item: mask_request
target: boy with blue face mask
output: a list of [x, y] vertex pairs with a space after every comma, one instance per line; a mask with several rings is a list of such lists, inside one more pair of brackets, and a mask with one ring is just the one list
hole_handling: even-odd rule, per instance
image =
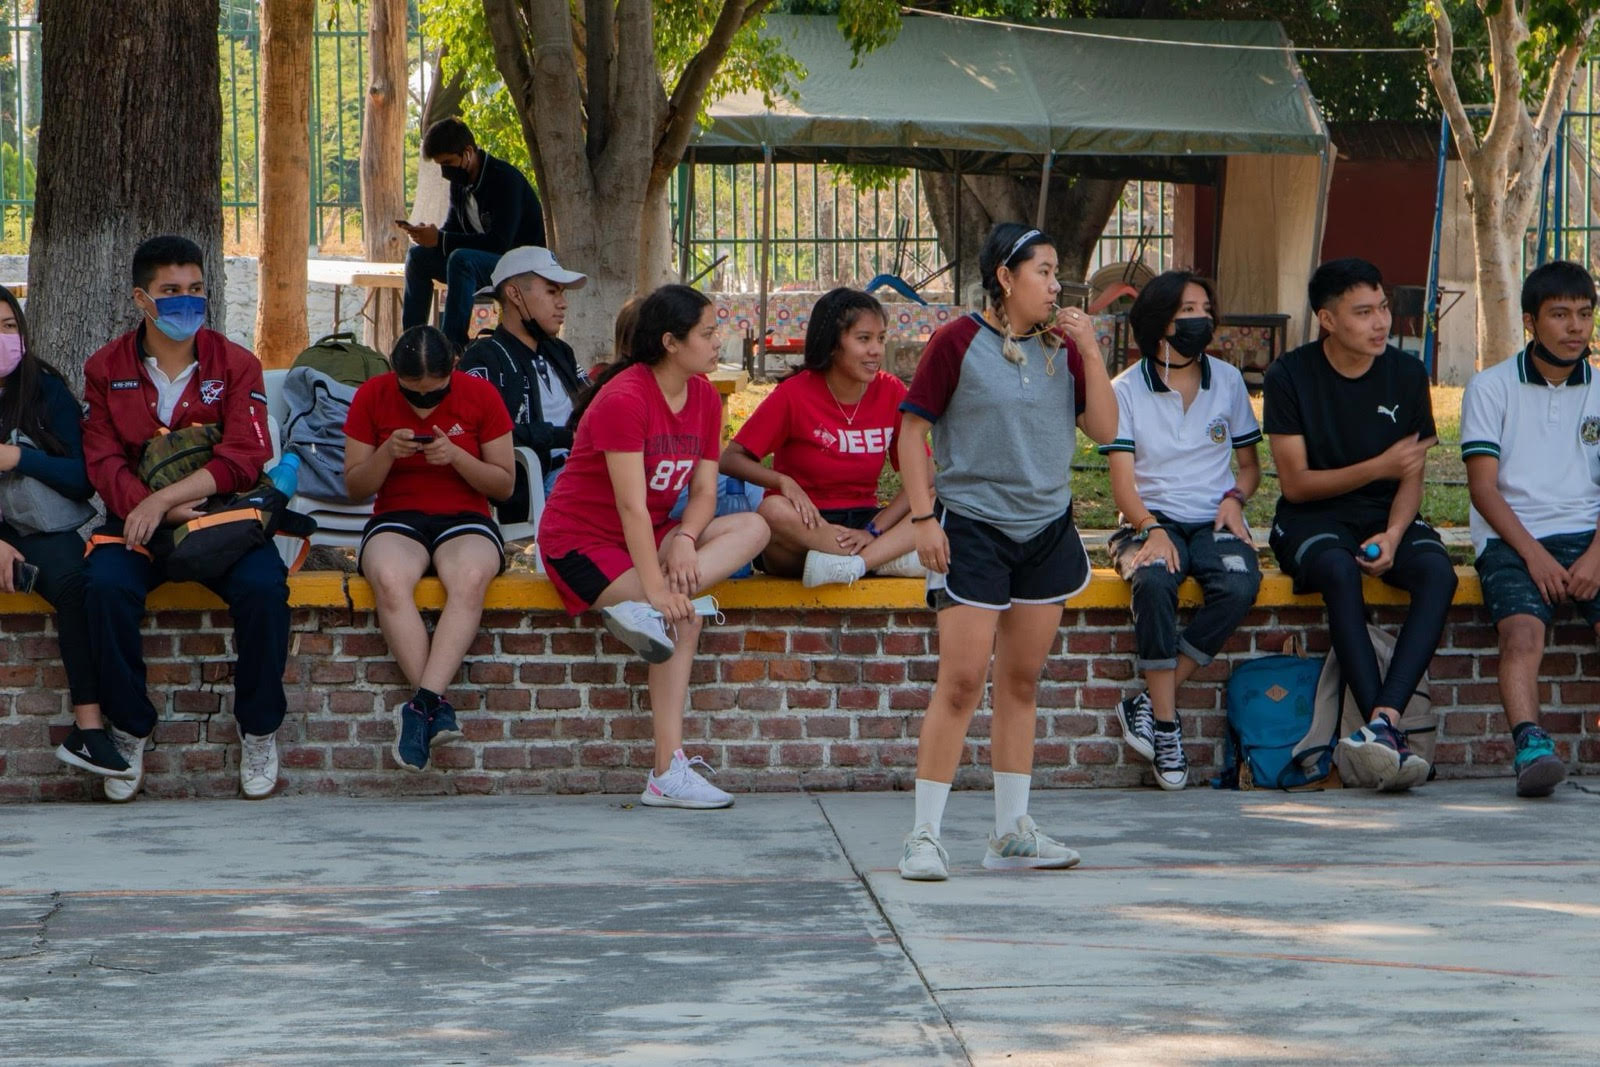
[[[135, 773], [128, 779], [106, 780], [107, 800], [131, 801], [142, 783], [144, 742], [155, 726], [156, 712], [147, 694], [140, 630], [147, 592], [164, 581], [172, 527], [197, 518], [206, 499], [254, 488], [271, 453], [262, 370], [254, 354], [204, 326], [207, 303], [201, 248], [183, 237], [163, 236], [144, 241], [134, 253], [132, 300], [143, 318], [137, 327], [98, 350], [85, 365], [84, 456], [90, 480], [106, 505], [106, 524], [95, 533], [87, 561], [87, 605], [93, 631], [102, 707], [114, 744]], [[250, 550], [209, 587], [229, 604], [239, 657], [235, 672], [234, 709], [242, 737], [241, 786], [247, 798], [267, 797], [276, 785], [278, 760], [274, 736], [287, 708], [281, 679], [286, 664], [289, 617], [285, 566], [270, 543]], [[147, 446], [157, 437], [195, 426], [215, 427], [219, 432], [203, 465], [163, 488], [153, 489], [138, 473]]]

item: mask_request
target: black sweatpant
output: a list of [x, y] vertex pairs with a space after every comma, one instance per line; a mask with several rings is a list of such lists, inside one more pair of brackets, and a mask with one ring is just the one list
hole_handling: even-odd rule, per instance
[[84, 541], [75, 531], [41, 534], [23, 535], [8, 523], [0, 522], [0, 539], [19, 550], [27, 562], [40, 568], [34, 590], [54, 607], [59, 646], [73, 706], [98, 703], [98, 682], [91, 649], [85, 600]]
[[1457, 584], [1455, 570], [1443, 551], [1419, 551], [1401, 555], [1393, 568], [1383, 576], [1385, 582], [1406, 590], [1412, 597], [1408, 614], [1397, 638], [1387, 676], [1381, 676], [1368, 632], [1362, 586], [1363, 573], [1352, 554], [1343, 547], [1330, 547], [1301, 562], [1300, 583], [1321, 594], [1327, 607], [1331, 640], [1347, 687], [1364, 717], [1369, 720], [1375, 707], [1387, 707], [1403, 712], [1435, 652]]

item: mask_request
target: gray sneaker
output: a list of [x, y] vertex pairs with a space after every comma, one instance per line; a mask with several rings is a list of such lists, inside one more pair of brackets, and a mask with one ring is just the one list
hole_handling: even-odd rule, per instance
[[667, 635], [660, 615], [647, 603], [639, 601], [624, 601], [600, 609], [603, 623], [617, 639], [640, 655], [646, 662], [654, 664], [666, 662], [673, 654], [675, 645]]
[[907, 835], [904, 841], [903, 854], [899, 864], [899, 871], [902, 879], [924, 881], [940, 881], [948, 879], [948, 855], [933, 832], [932, 825], [926, 823], [917, 827]]
[[133, 800], [142, 784], [143, 774], [143, 759], [147, 739], [134, 736], [108, 724], [107, 730], [118, 752], [128, 765], [129, 770], [124, 777], [104, 779], [104, 794], [107, 800], [116, 803], [124, 803]]
[[1081, 861], [1079, 853], [1041, 831], [1033, 819], [1025, 814], [1017, 819], [1017, 829], [998, 838], [991, 832], [982, 866], [988, 869], [1063, 869], [1075, 866]]

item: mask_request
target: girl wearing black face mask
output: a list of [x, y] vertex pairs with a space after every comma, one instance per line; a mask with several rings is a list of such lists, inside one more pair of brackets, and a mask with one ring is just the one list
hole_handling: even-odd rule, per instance
[[[478, 630], [486, 588], [504, 566], [503, 541], [489, 510], [489, 498], [503, 499], [514, 489], [512, 423], [498, 392], [487, 382], [456, 370], [457, 348], [436, 328], [419, 325], [402, 333], [391, 356], [392, 372], [371, 379], [356, 392], [346, 423], [345, 477], [351, 500], [376, 496], [374, 514], [364, 530], [358, 557], [360, 570], [373, 588], [381, 630], [416, 695], [396, 708], [399, 734], [393, 753], [400, 767], [418, 772], [427, 766], [431, 745], [460, 736], [453, 707], [443, 697]], [[432, 570], [446, 589], [447, 602], [430, 639], [413, 597], [417, 582]]]
[[[1253, 604], [1260, 580], [1259, 563], [1242, 508], [1261, 477], [1256, 446], [1262, 436], [1239, 370], [1204, 353], [1214, 334], [1216, 300], [1209, 283], [1186, 272], [1168, 272], [1149, 282], [1129, 310], [1129, 323], [1144, 358], [1112, 382], [1119, 409], [1117, 439], [1100, 450], [1109, 457], [1113, 493], [1124, 522], [1109, 543], [1114, 564], [1131, 587], [1138, 663], [1148, 690], [1120, 702], [1118, 709], [1127, 746], [1154, 765], [1156, 781], [1163, 789], [1182, 789], [1187, 782], [1187, 765], [1175, 703], [1177, 688], [1214, 657]], [[1204, 603], [1181, 634], [1177, 624], [1177, 589], [1186, 577], [1195, 577], [1205, 593]]]

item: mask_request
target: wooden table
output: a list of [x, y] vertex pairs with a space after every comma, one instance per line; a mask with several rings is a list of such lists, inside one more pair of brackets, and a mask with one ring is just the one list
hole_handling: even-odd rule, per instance
[[402, 290], [405, 284], [403, 263], [382, 263], [354, 260], [308, 259], [307, 264], [308, 282], [331, 285], [334, 289], [334, 332], [339, 332], [342, 321], [342, 291], [347, 286], [360, 287], [368, 291], [357, 317], [367, 317], [367, 310], [376, 289]]

